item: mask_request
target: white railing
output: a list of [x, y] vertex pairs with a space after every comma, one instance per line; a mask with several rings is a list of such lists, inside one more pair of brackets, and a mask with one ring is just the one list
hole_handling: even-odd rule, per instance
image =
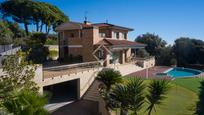
[[155, 59], [155, 57], [153, 56], [149, 56], [151, 57], [140, 58], [142, 57], [134, 57], [133, 59], [136, 61], [145, 61]]
[[8, 44], [10, 45], [0, 45], [0, 53], [7, 51], [11, 49], [12, 49], [12, 44]]
[[150, 56], [150, 57], [143, 58], [137, 57], [133, 58], [133, 62], [144, 68], [149, 68], [155, 66], [155, 57], [154, 56]]
[[16, 54], [16, 52], [20, 50], [22, 48], [20, 46], [6, 51], [5, 52], [1, 52], [1, 54], [0, 52], [1, 56], [7, 55], [11, 55]]
[[72, 64], [58, 66], [48, 67], [43, 68], [43, 70], [52, 70], [56, 71], [58, 70], [61, 71], [59, 70], [64, 70], [76, 68], [82, 68], [86, 67], [87, 68], [91, 68], [101, 66], [101, 62], [99, 61], [95, 61], [91, 62], [80, 63]]
[[101, 67], [102, 67], [101, 62], [97, 61], [93, 61], [95, 62], [90, 62], [82, 63], [72, 64], [59, 66], [49, 67], [43, 68], [43, 79], [46, 79], [51, 77], [52, 78], [59, 76], [65, 75], [76, 74], [80, 72], [88, 71], [93, 69], [97, 69]]

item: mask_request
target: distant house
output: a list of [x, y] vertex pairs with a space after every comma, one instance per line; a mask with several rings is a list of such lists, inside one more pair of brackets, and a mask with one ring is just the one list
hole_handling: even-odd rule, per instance
[[147, 45], [127, 40], [129, 39], [128, 38], [128, 32], [133, 31], [133, 29], [116, 25], [107, 23], [98, 23], [92, 24], [86, 21], [84, 23], [72, 22], [63, 23], [55, 29], [58, 33], [59, 39], [59, 55], [60, 59], [64, 59], [70, 56], [81, 56], [83, 61], [83, 62], [100, 61], [104, 61], [104, 65], [107, 66], [114, 63], [123, 64], [129, 61], [132, 57], [136, 55], [135, 51], [140, 48], [143, 48]]

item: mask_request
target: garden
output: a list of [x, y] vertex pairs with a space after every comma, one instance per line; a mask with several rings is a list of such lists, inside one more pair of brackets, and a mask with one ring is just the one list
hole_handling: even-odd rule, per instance
[[129, 114], [138, 115], [184, 115], [182, 114], [190, 115], [194, 114], [201, 115], [203, 114], [203, 99], [200, 97], [203, 97], [203, 86], [202, 86], [204, 79], [200, 78], [193, 78], [177, 79], [173, 81], [165, 80], [166, 79], [160, 80], [146, 80], [137, 78], [129, 77], [121, 77], [120, 73], [117, 71], [111, 70], [104, 70], [98, 74], [98, 80], [101, 81], [102, 85], [100, 85], [100, 93], [103, 98], [107, 104], [107, 109], [112, 113], [118, 115], [125, 115]]

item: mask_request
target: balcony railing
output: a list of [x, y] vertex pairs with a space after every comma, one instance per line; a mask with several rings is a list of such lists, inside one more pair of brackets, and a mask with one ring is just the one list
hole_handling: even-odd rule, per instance
[[93, 61], [95, 62], [90, 62], [82, 63], [72, 64], [59, 66], [49, 67], [43, 68], [44, 79], [47, 78], [59, 76], [64, 75], [75, 74], [73, 73], [81, 72], [96, 68], [102, 67], [101, 62], [99, 61]]
[[140, 58], [142, 57], [135, 57], [131, 58], [131, 61], [129, 62], [132, 62], [142, 67], [147, 68], [155, 66], [155, 57], [153, 56], [149, 56], [151, 57]]
[[155, 59], [155, 57], [154, 56], [150, 56], [148, 57], [143, 57], [145, 58], [137, 57], [133, 57], [133, 60], [138, 61], [145, 61]]

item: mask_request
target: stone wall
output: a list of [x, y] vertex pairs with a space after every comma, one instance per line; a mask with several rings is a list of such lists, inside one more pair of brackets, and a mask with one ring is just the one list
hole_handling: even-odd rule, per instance
[[155, 57], [149, 57], [151, 58], [142, 59], [138, 59], [136, 62], [138, 65], [144, 68], [148, 68], [156, 66], [155, 65]]
[[40, 82], [38, 82], [40, 87], [43, 88], [45, 86], [47, 86], [63, 82], [73, 80], [79, 79], [80, 83], [79, 81], [80, 84], [77, 85], [81, 87], [78, 89], [80, 89], [79, 93], [80, 92], [79, 96], [82, 97], [92, 83], [97, 75], [97, 73], [103, 68], [94, 68], [86, 71], [84, 71], [75, 73], [67, 75], [58, 76], [51, 78], [47, 78], [43, 80]]

